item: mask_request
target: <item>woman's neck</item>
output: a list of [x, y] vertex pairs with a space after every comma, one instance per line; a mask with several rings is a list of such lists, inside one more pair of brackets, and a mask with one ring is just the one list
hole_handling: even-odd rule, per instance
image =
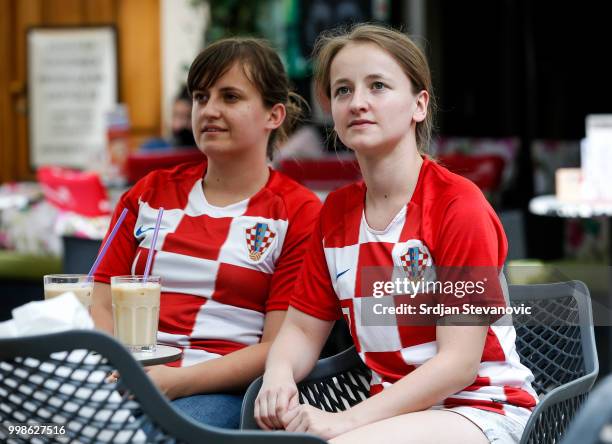
[[367, 198], [374, 203], [392, 202], [399, 201], [408, 203], [416, 186], [419, 173], [423, 160], [416, 148], [410, 149], [402, 149], [397, 148], [382, 155], [372, 156], [357, 156], [365, 183], [367, 187]]
[[398, 147], [381, 155], [380, 151], [376, 156], [369, 156], [357, 155], [364, 180], [366, 184], [365, 213], [367, 223], [372, 228], [378, 230], [385, 230], [393, 219], [403, 207], [407, 205], [412, 197], [417, 184], [419, 173], [423, 161], [415, 146], [410, 149], [402, 149]]
[[233, 158], [216, 159], [209, 158], [206, 174], [203, 179], [203, 185], [204, 193], [208, 202], [212, 205], [222, 207], [227, 206], [251, 197], [264, 187], [269, 178], [270, 172], [265, 158], [251, 159], [253, 158], [239, 159]]

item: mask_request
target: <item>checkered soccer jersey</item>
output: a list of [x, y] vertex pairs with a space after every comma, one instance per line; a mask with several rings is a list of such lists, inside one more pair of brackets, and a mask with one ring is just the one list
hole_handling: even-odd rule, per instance
[[[409, 204], [400, 211], [384, 231], [370, 229], [364, 217], [365, 185], [361, 183], [350, 185], [329, 195], [324, 205], [312, 236], [299, 281], [291, 301], [292, 306], [312, 316], [325, 320], [336, 320], [344, 316], [360, 356], [372, 372], [370, 394], [376, 394], [435, 356], [437, 350], [435, 325], [406, 325], [400, 322], [389, 326], [374, 326], [362, 321], [362, 302], [373, 295], [364, 293], [362, 282], [370, 267], [399, 267], [416, 274], [426, 265], [432, 267], [488, 267], [494, 270], [494, 279], [499, 278], [507, 252], [507, 241], [499, 220], [479, 189], [472, 183], [425, 158], [421, 168], [416, 188]], [[470, 406], [504, 414], [524, 424], [538, 398], [531, 385], [533, 375], [519, 360], [515, 347], [516, 332], [512, 326], [491, 325], [488, 330], [477, 378], [470, 386], [443, 401], [438, 407]]]
[[266, 312], [274, 310], [286, 310], [302, 261], [309, 237], [321, 206], [319, 199], [310, 191], [278, 172], [271, 170], [267, 185], [251, 198], [222, 208], [210, 205], [206, 200], [202, 186], [206, 165], [201, 161], [151, 173], [123, 195], [113, 215], [112, 227], [124, 207], [128, 209], [128, 214], [94, 277], [98, 282], [109, 283], [112, 275], [143, 274], [159, 208], [164, 209], [150, 274], [161, 276], [162, 286], [158, 342], [183, 348], [183, 360], [172, 365], [187, 366], [229, 353], [260, 341]]

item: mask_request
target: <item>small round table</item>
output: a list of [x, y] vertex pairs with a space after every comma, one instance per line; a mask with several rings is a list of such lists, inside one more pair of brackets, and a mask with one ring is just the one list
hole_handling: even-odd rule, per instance
[[174, 347], [163, 345], [157, 345], [155, 352], [131, 352], [132, 356], [143, 366], [147, 366], [163, 364], [175, 361], [181, 358], [183, 353], [181, 349]]
[[599, 216], [612, 216], [612, 202], [590, 202], [582, 201], [568, 202], [558, 200], [556, 196], [552, 195], [543, 195], [531, 199], [529, 206], [530, 212], [539, 215], [545, 215], [569, 218], [587, 218]]

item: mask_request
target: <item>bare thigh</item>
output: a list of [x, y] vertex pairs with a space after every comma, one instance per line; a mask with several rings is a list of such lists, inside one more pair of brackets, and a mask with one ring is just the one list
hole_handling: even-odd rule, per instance
[[335, 438], [329, 442], [333, 444], [364, 443], [383, 442], [387, 444], [442, 444], [446, 443], [489, 444], [488, 440], [480, 428], [463, 416], [454, 412], [439, 410], [427, 410], [402, 415], [387, 419], [358, 428]]

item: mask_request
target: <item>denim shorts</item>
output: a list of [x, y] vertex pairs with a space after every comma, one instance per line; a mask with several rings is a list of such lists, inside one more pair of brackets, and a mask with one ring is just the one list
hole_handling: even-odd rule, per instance
[[494, 444], [519, 444], [525, 426], [517, 421], [501, 414], [472, 407], [460, 406], [459, 407], [447, 408], [442, 409], [460, 414], [472, 422], [481, 429], [490, 442]]

